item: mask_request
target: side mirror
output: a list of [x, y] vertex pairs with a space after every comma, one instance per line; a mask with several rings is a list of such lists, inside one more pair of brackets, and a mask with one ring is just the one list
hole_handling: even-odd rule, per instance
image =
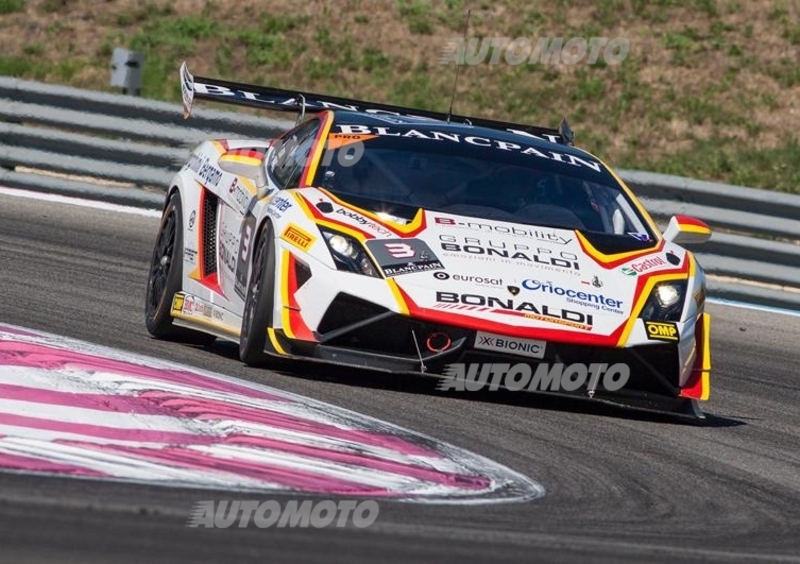
[[261, 199], [271, 193], [264, 166], [264, 157], [259, 158], [226, 153], [219, 158], [219, 165], [222, 170], [236, 175], [248, 177], [254, 181], [257, 191], [256, 198]]
[[667, 228], [664, 232], [664, 238], [668, 241], [681, 245], [688, 244], [697, 244], [706, 242], [711, 237], [712, 232], [709, 226], [702, 221], [691, 217], [679, 215], [671, 216], [671, 218]]

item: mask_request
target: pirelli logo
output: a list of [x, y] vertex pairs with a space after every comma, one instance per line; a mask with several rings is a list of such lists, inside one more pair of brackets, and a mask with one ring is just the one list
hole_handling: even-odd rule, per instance
[[652, 340], [671, 341], [678, 341], [679, 339], [677, 324], [672, 322], [664, 322], [644, 321], [648, 338]]
[[288, 225], [280, 237], [302, 250], [305, 251], [313, 244], [315, 237], [294, 225]]

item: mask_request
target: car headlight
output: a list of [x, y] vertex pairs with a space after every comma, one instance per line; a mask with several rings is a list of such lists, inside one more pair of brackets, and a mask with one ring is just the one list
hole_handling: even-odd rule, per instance
[[687, 281], [671, 281], [667, 282], [661, 282], [655, 285], [640, 315], [642, 319], [657, 321], [680, 321], [684, 303], [687, 285]]
[[380, 277], [378, 270], [361, 244], [351, 236], [345, 234], [322, 228], [320, 230], [338, 270], [347, 271], [374, 277]]

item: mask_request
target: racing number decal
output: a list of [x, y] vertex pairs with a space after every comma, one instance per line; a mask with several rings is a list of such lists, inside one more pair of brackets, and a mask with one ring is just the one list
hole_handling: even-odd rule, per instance
[[393, 258], [413, 258], [416, 254], [413, 248], [409, 245], [405, 243], [388, 243], [384, 245], [386, 249]]
[[244, 233], [242, 235], [241, 242], [242, 240], [241, 247], [240, 260], [246, 261], [248, 256], [249, 250], [249, 246], [251, 238], [252, 232], [252, 225], [245, 224], [243, 228]]
[[240, 250], [237, 257], [235, 276], [234, 290], [239, 297], [245, 300], [249, 270], [248, 268], [251, 243], [256, 221], [254, 215], [248, 212], [243, 221], [240, 239]]

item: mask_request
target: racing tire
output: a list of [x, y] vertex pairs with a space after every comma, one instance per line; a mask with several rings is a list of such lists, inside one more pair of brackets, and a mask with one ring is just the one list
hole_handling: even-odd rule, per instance
[[206, 346], [215, 341], [215, 336], [175, 326], [171, 314], [171, 309], [174, 295], [181, 290], [183, 263], [183, 242], [182, 207], [180, 193], [175, 190], [165, 207], [153, 251], [148, 278], [145, 306], [145, 321], [148, 332], [157, 339], [171, 340]]
[[264, 351], [266, 346], [267, 332], [272, 324], [272, 316], [274, 303], [275, 281], [275, 253], [274, 230], [270, 221], [266, 221], [260, 232], [253, 260], [252, 274], [247, 289], [243, 311], [239, 345], [239, 351], [240, 359], [249, 366], [263, 366], [269, 360], [269, 356]]

